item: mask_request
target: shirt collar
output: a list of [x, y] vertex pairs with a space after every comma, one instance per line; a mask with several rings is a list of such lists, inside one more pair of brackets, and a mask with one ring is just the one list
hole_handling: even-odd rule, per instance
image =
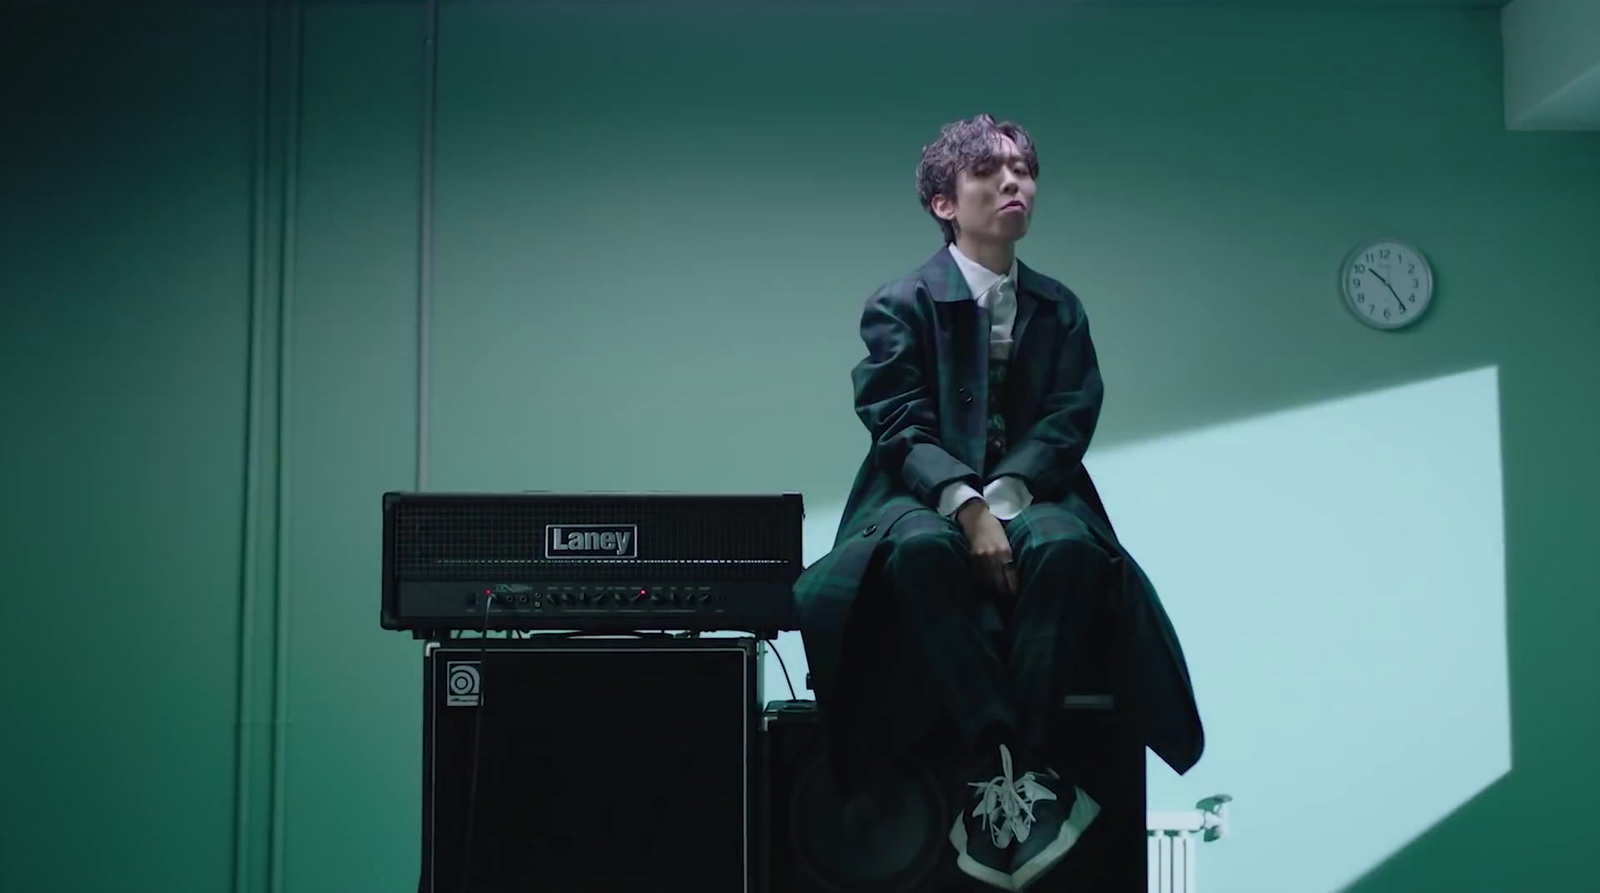
[[1004, 276], [995, 273], [967, 256], [952, 243], [949, 244], [949, 251], [962, 273], [973, 297], [981, 305], [986, 307], [991, 306], [997, 294], [990, 293], [997, 283], [1004, 281], [1009, 287], [1011, 294], [1015, 294], [1015, 289], [1017, 274], [1017, 262], [1014, 256], [1009, 272]]

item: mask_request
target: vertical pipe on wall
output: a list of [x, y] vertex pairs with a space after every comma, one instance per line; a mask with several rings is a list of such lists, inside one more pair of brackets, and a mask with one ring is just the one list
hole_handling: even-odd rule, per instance
[[290, 0], [287, 4], [287, 106], [284, 117], [283, 198], [279, 222], [278, 335], [276, 444], [278, 465], [276, 481], [277, 521], [274, 606], [273, 699], [273, 724], [269, 889], [273, 893], [282, 893], [284, 885], [285, 841], [285, 807], [290, 611], [288, 596], [290, 452], [292, 326], [297, 234], [297, 182], [303, 90], [305, 18], [302, 0]]
[[240, 605], [236, 705], [238, 719], [235, 731], [233, 875], [232, 890], [236, 893], [248, 892], [251, 857], [251, 784], [253, 723], [254, 649], [257, 581], [262, 412], [266, 314], [267, 196], [268, 123], [271, 67], [271, 19], [269, 3], [261, 2], [257, 41], [253, 152], [251, 163], [250, 278], [248, 285], [248, 315], [244, 505], [241, 554]]
[[438, 64], [438, 0], [428, 0], [425, 19], [424, 64], [421, 134], [421, 170], [419, 228], [417, 427], [416, 436], [416, 490], [421, 491], [428, 489], [429, 449], [429, 426], [430, 332], [433, 272], [434, 153], [436, 95]]

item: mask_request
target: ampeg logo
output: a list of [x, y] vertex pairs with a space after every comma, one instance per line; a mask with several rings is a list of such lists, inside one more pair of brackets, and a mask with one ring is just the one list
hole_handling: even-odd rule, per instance
[[637, 525], [570, 524], [546, 525], [544, 552], [546, 559], [597, 558], [637, 558]]
[[446, 707], [480, 706], [482, 702], [480, 668], [480, 663], [476, 661], [462, 662], [458, 660], [447, 663], [447, 684]]

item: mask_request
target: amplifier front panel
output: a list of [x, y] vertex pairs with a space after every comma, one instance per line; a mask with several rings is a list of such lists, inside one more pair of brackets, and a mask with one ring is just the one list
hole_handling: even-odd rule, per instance
[[786, 585], [758, 583], [721, 583], [702, 585], [590, 585], [526, 583], [480, 584], [433, 582], [400, 583], [398, 596], [400, 613], [416, 625], [455, 629], [602, 630], [668, 629], [675, 630], [789, 629], [792, 622], [793, 589]]
[[[433, 648], [425, 662], [424, 873], [430, 893], [457, 893], [470, 869], [470, 890], [550, 891], [554, 893], [652, 893], [664, 889], [691, 889], [705, 893], [750, 893], [753, 874], [751, 769], [758, 724], [754, 650], [752, 646], [612, 640], [572, 641], [553, 648], [489, 639], [483, 652], [470, 640]], [[473, 756], [477, 754], [475, 795]]]

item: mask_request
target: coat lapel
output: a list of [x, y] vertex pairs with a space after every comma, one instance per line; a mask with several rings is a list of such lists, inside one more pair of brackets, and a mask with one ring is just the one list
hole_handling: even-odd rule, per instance
[[1056, 358], [1054, 354], [1059, 334], [1059, 318], [1057, 310], [1064, 297], [1049, 280], [1043, 279], [1019, 261], [1018, 266], [1018, 312], [1013, 335], [1015, 345], [1009, 374], [1022, 386], [1012, 392], [1019, 397], [1011, 402], [1014, 430], [1007, 433], [1014, 437], [1037, 421], [1038, 411], [1048, 394]]
[[981, 473], [985, 453], [986, 411], [988, 404], [988, 352], [989, 312], [978, 305], [948, 247], [943, 247], [924, 265], [923, 276], [938, 315], [935, 326], [937, 340], [935, 364], [940, 377], [937, 398], [940, 410], [941, 440], [953, 456]]
[[1016, 346], [1014, 350], [1016, 356], [1022, 356], [1024, 348], [1028, 346], [1026, 339], [1038, 304], [1037, 299], [1031, 294], [1019, 288], [1017, 296], [1018, 309], [1013, 329], [1013, 341]]

